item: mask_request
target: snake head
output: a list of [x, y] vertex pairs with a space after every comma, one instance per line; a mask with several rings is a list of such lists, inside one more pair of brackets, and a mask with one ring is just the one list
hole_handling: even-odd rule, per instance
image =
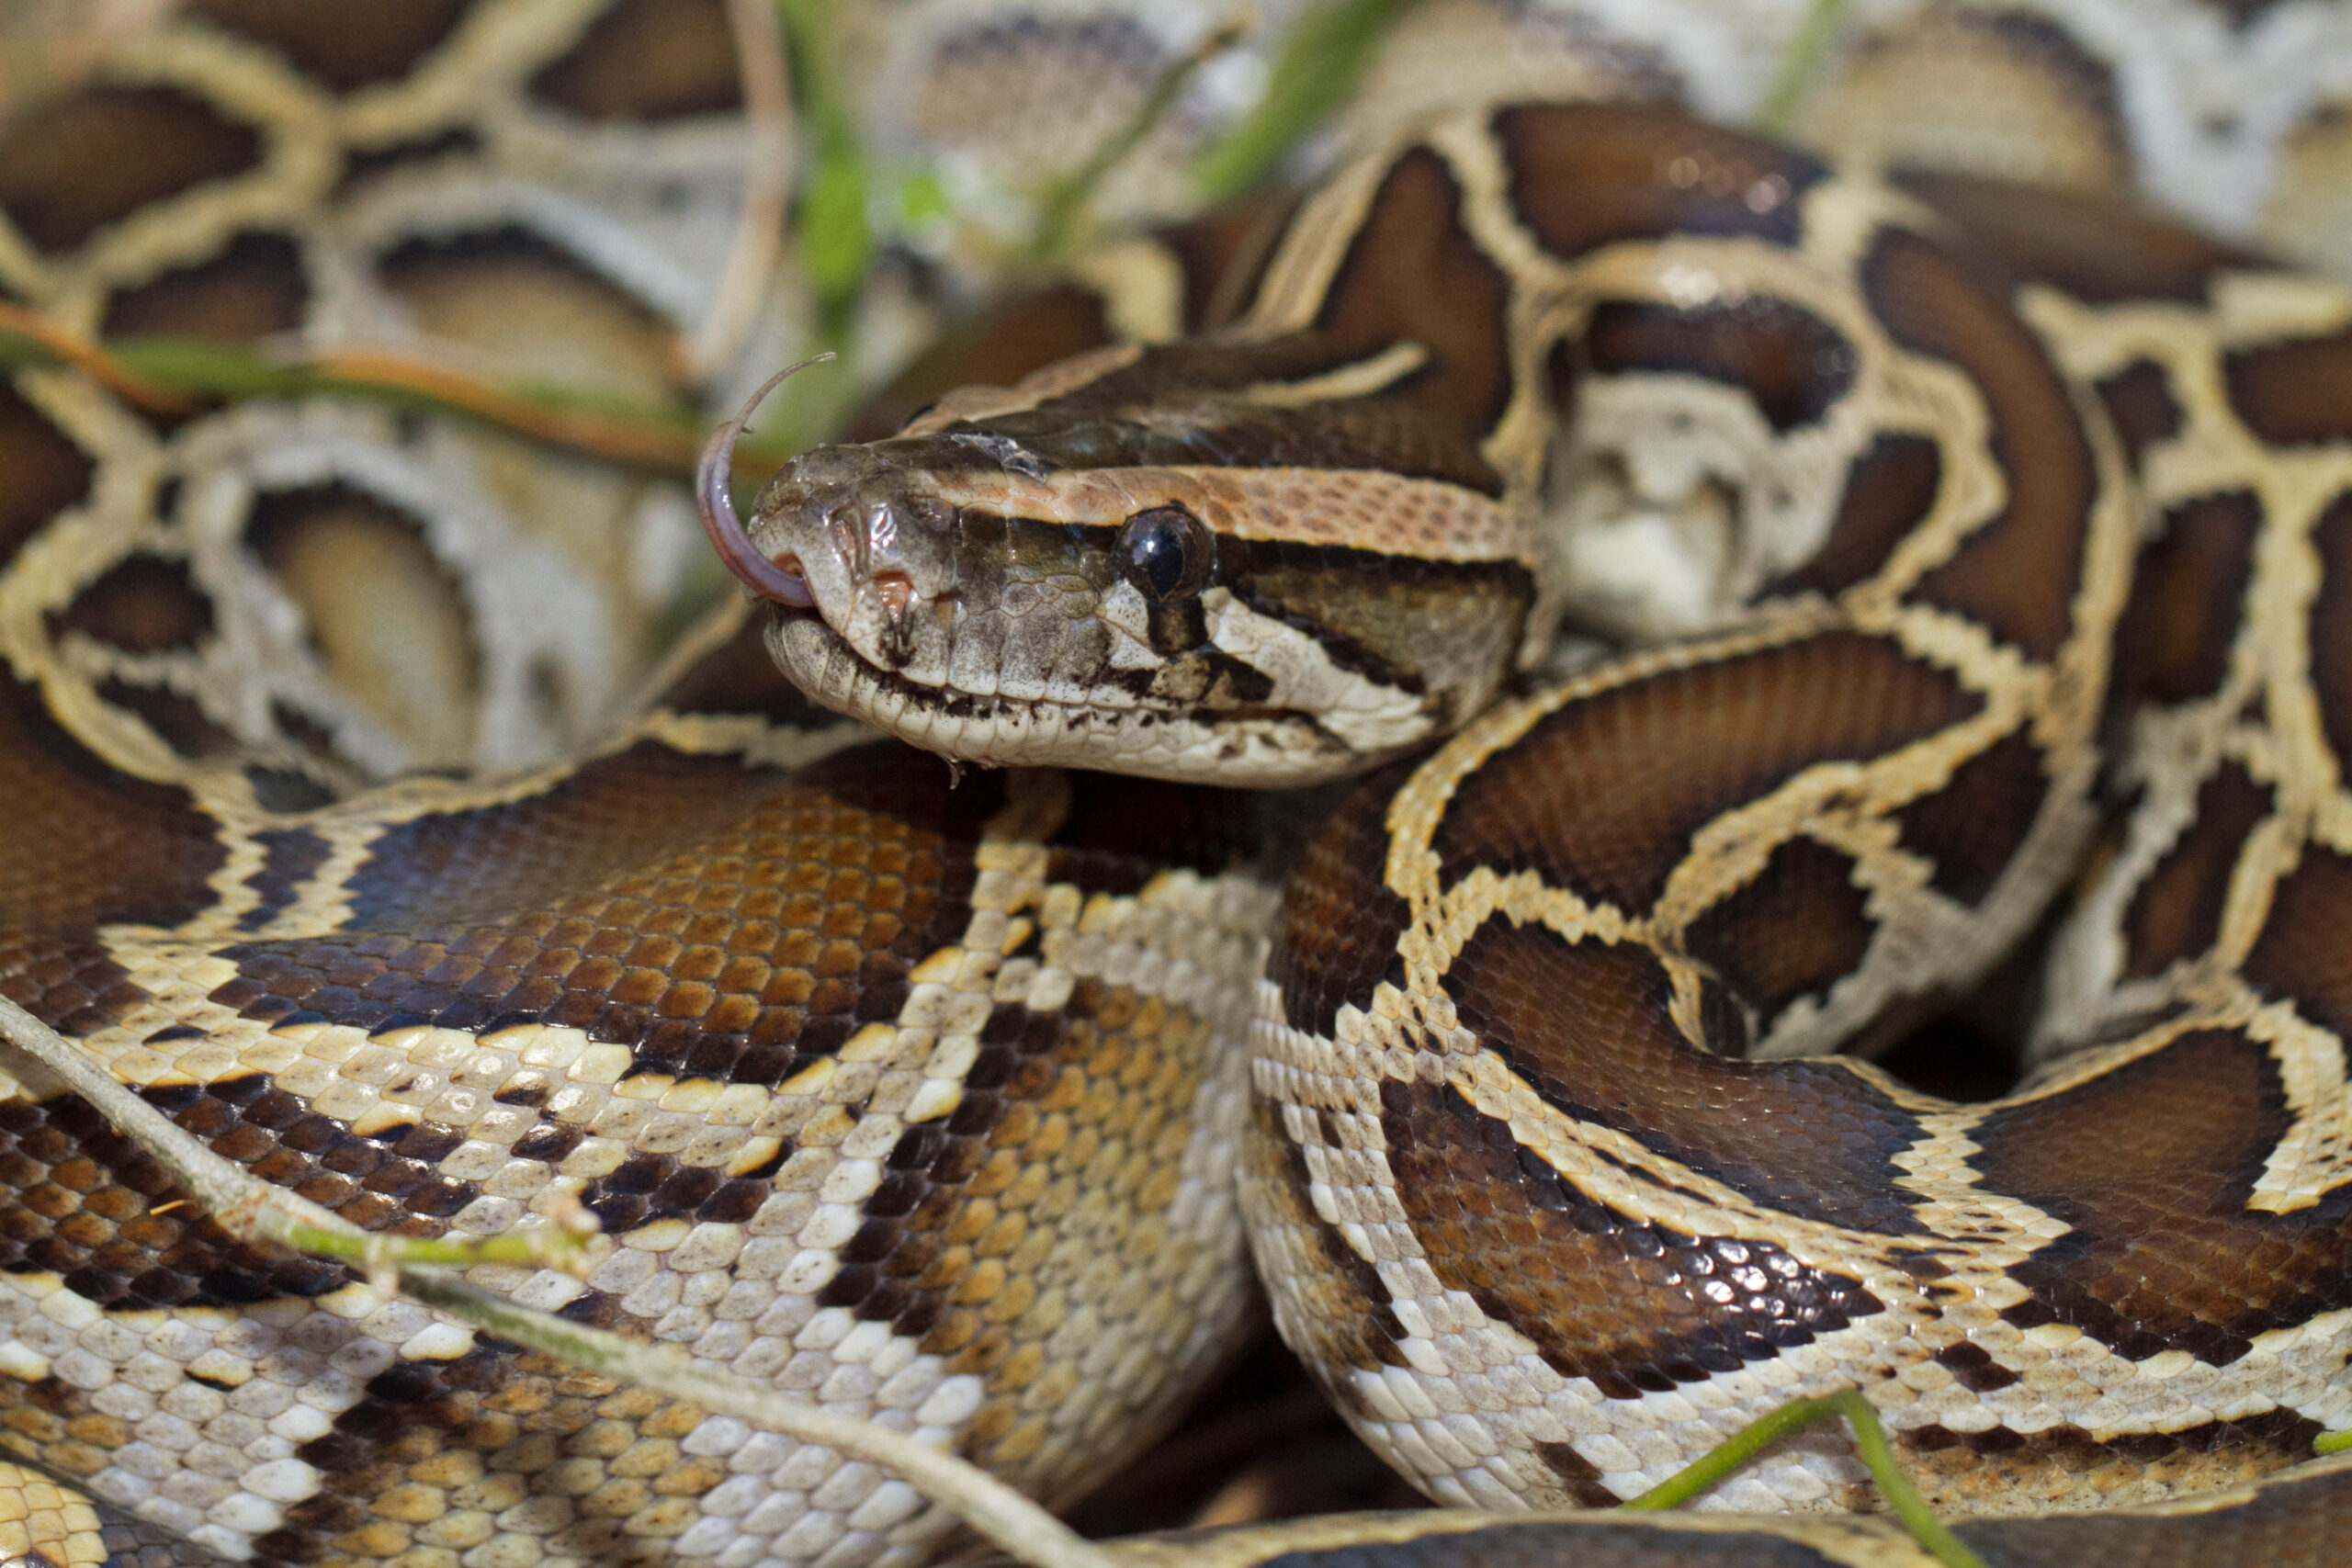
[[[1219, 379], [1189, 346], [1093, 355], [1092, 365], [1056, 367], [1015, 389], [967, 389], [884, 442], [817, 447], [792, 461], [763, 487], [728, 558], [750, 588], [776, 606], [766, 636], [773, 657], [811, 698], [926, 749], [980, 765], [1073, 765], [1176, 779], [1258, 785], [1307, 784], [1363, 770], [1442, 734], [1487, 701], [1521, 650], [1535, 578], [1515, 516], [1476, 490], [1385, 469], [1375, 459], [1318, 470], [1277, 458], [1310, 448], [1298, 407], [1255, 401]], [[1358, 446], [1394, 431], [1363, 420]]]

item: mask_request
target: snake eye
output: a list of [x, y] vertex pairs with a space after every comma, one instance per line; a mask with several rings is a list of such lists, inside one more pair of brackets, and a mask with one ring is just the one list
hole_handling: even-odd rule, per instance
[[1170, 505], [1151, 508], [1131, 516], [1122, 527], [1118, 547], [1123, 571], [1148, 601], [1162, 604], [1198, 594], [1206, 582], [1215, 556], [1208, 527], [1181, 506]]

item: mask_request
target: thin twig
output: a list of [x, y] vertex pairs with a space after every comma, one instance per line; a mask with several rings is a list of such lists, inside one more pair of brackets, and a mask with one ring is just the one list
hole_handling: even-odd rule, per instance
[[[259, 397], [342, 396], [457, 413], [522, 437], [596, 457], [679, 475], [692, 473], [703, 437], [700, 416], [685, 407], [587, 399], [552, 388], [500, 385], [413, 355], [365, 346], [336, 349], [307, 360], [279, 361], [241, 344], [193, 338], [138, 338], [95, 344], [35, 315], [0, 303], [0, 366], [47, 360], [83, 367], [134, 405], [157, 412], [183, 412], [209, 402]], [[751, 440], [738, 449], [738, 467], [749, 472], [768, 472], [792, 455], [793, 450]], [[10, 352], [9, 335], [30, 346]]]
[[153, 412], [182, 413], [195, 407], [194, 400], [136, 374], [98, 344], [72, 332], [53, 321], [20, 306], [0, 301], [0, 332], [26, 338], [58, 359], [86, 372], [127, 401]]
[[1626, 1509], [1655, 1510], [1677, 1507], [1728, 1478], [1772, 1443], [1820, 1420], [1840, 1416], [1849, 1424], [1860, 1457], [1890, 1509], [1918, 1543], [1949, 1568], [1987, 1568], [1983, 1559], [1963, 1544], [1933, 1515], [1902, 1470], [1874, 1409], [1859, 1391], [1849, 1387], [1821, 1397], [1794, 1399], [1751, 1422], [1676, 1475], [1623, 1505]]
[[799, 263], [820, 299], [820, 346], [839, 348], [843, 345], [876, 248], [866, 207], [872, 175], [855, 116], [843, 96], [832, 0], [775, 0], [786, 31], [810, 160], [797, 198], [793, 236]]
[[763, 303], [782, 247], [793, 152], [791, 107], [782, 21], [774, 0], [726, 0], [739, 62], [747, 132], [746, 164], [736, 231], [708, 310], [684, 347], [689, 376], [699, 380], [720, 373], [741, 352]]
[[[0, 996], [0, 1064], [30, 1063], [82, 1097], [114, 1127], [156, 1158], [215, 1221], [243, 1240], [300, 1247], [394, 1275], [400, 1291], [480, 1329], [585, 1370], [867, 1462], [899, 1477], [1031, 1568], [1112, 1568], [1112, 1560], [1035, 1503], [967, 1461], [874, 1423], [822, 1410], [760, 1385], [704, 1371], [675, 1346], [650, 1346], [526, 1308], [428, 1265], [436, 1262], [540, 1261], [573, 1230], [542, 1226], [536, 1235], [487, 1238], [481, 1243], [423, 1243], [369, 1235], [314, 1204], [259, 1179], [198, 1142], [72, 1043], [11, 1000]], [[483, 1250], [494, 1241], [535, 1249], [511, 1258]]]
[[582, 1212], [558, 1225], [457, 1241], [422, 1240], [370, 1234], [288, 1190], [260, 1180], [192, 1137], [68, 1041], [6, 997], [0, 997], [0, 1062], [7, 1062], [11, 1049], [57, 1078], [159, 1161], [187, 1195], [240, 1239], [334, 1258], [373, 1273], [413, 1265], [499, 1263], [582, 1269], [584, 1237], [594, 1233], [594, 1220]]
[[203, 1146], [77, 1047], [6, 997], [0, 997], [0, 1040], [85, 1100], [114, 1127], [152, 1154], [184, 1190], [226, 1227], [253, 1240], [289, 1247], [296, 1228], [308, 1228], [365, 1241], [368, 1235], [322, 1208], [287, 1190], [255, 1180], [230, 1161]]
[[569, 408], [525, 396], [426, 360], [383, 350], [358, 347], [330, 350], [299, 366], [320, 384], [308, 389], [405, 394], [436, 403], [533, 439], [617, 461], [662, 468], [692, 468], [699, 448], [692, 430], [671, 423]]
[[1381, 37], [1415, 0], [1324, 0], [1306, 10], [1291, 28], [1271, 70], [1265, 94], [1243, 120], [1201, 153], [1191, 170], [1194, 186], [1208, 203], [1224, 202], [1251, 186], [1299, 139], [1345, 100], [1370, 62]]
[[1161, 72], [1126, 122], [1104, 141], [1076, 168], [1050, 185], [1038, 205], [1038, 217], [1027, 250], [1032, 263], [1050, 263], [1063, 258], [1069, 250], [1080, 215], [1106, 175], [1131, 153], [1172, 107], [1202, 65], [1238, 44], [1246, 29], [1238, 24], [1216, 30]]
[[527, 1308], [446, 1275], [402, 1272], [406, 1293], [495, 1335], [622, 1382], [651, 1389], [710, 1413], [734, 1416], [753, 1426], [830, 1449], [896, 1474], [1030, 1568], [1113, 1568], [1113, 1560], [1034, 1502], [970, 1463], [881, 1426], [786, 1399], [744, 1380], [723, 1378], [700, 1369], [675, 1345], [650, 1346]]

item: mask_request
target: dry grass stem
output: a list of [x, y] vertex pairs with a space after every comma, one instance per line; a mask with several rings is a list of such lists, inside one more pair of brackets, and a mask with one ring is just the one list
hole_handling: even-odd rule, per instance
[[794, 154], [794, 130], [781, 17], [773, 0], [726, 0], [740, 64], [747, 133], [745, 175], [736, 231], [708, 310], [684, 346], [688, 372], [697, 381], [718, 375], [740, 354], [761, 313], [783, 243]]

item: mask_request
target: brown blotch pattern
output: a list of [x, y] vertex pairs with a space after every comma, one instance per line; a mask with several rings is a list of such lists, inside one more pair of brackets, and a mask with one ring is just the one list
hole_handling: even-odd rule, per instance
[[1802, 565], [1764, 587], [1764, 597], [1811, 591], [1832, 596], [1877, 574], [1893, 551], [1933, 506], [1940, 485], [1942, 468], [1939, 447], [1931, 438], [1909, 434], [1882, 434], [1850, 464], [1835, 520], [1821, 547]]
[[2162, 520], [2161, 531], [2141, 552], [2130, 600], [2119, 629], [2115, 699], [2120, 704], [2141, 699], [2176, 705], [2215, 695], [2228, 673], [2230, 652], [2241, 626], [2255, 542], [2263, 523], [2262, 502], [2249, 491], [2233, 491], [2198, 498], [2170, 509]]
[[2272, 792], [2234, 761], [2223, 761], [2199, 790], [2193, 818], [2134, 893], [2121, 922], [2127, 948], [2123, 975], [2130, 979], [2154, 976], [2177, 960], [2192, 957], [2209, 951], [2218, 935], [2231, 876], [2246, 837], [2272, 808]]
[[1350, 358], [1368, 356], [1398, 341], [1420, 344], [1430, 361], [1396, 386], [1395, 392], [1457, 424], [1459, 436], [1476, 444], [1500, 416], [1511, 392], [1505, 310], [1510, 281], [1464, 231], [1458, 217], [1459, 186], [1439, 156], [1422, 148], [1400, 157], [1386, 175], [1329, 288], [1316, 324]]
[[403, 0], [403, 4], [323, 7], [309, 0], [191, 0], [187, 11], [221, 28], [274, 47], [299, 71], [340, 93], [401, 75], [451, 34], [467, 9], [465, 0]]
[[1382, 1083], [1382, 1125], [1397, 1193], [1433, 1272], [1446, 1287], [1466, 1292], [1487, 1315], [1529, 1336], [1546, 1362], [1564, 1376], [1588, 1376], [1606, 1399], [1634, 1399], [1763, 1360], [1883, 1309], [1856, 1280], [1803, 1265], [1770, 1244], [1686, 1235], [1630, 1220], [1587, 1199], [1515, 1139], [1508, 1123], [1487, 1120], [1450, 1087], [1389, 1080]]
[[1637, 912], [1654, 902], [1694, 832], [1723, 811], [1755, 799], [1815, 763], [1836, 760], [1869, 761], [1950, 727], [1979, 712], [1983, 700], [1937, 668], [1909, 658], [1889, 641], [1835, 630], [1792, 642], [1632, 680], [1547, 715], [1510, 750], [1464, 780], [1431, 840], [1448, 881], [1480, 864], [1503, 873], [1533, 869], [1550, 884]]
[[[1993, 1562], [2053, 1568], [2103, 1562], [2143, 1564], [2147, 1568], [2199, 1568], [2205, 1564], [2320, 1563], [2335, 1559], [2352, 1532], [2352, 1472], [2341, 1472], [2269, 1484], [2241, 1502], [2161, 1517], [2072, 1515], [2041, 1518], [1957, 1523], [1953, 1533]], [[2316, 1424], [2278, 1414], [2218, 1425], [2220, 1435], [2204, 1446], [2195, 1440], [2207, 1427], [2178, 1435], [2177, 1454], [2224, 1452], [2237, 1461], [2230, 1467], [2247, 1479], [2307, 1457]]]
[[96, 694], [109, 705], [138, 716], [177, 755], [186, 759], [220, 758], [239, 749], [240, 742], [233, 733], [207, 715], [196, 700], [164, 685], [141, 683], [112, 676], [97, 684]]
[[687, 1453], [681, 1442], [703, 1420], [699, 1412], [643, 1390], [624, 1388], [571, 1371], [552, 1360], [492, 1340], [445, 1363], [401, 1359], [367, 1382], [363, 1399], [337, 1417], [333, 1431], [297, 1446], [294, 1454], [323, 1473], [320, 1493], [285, 1507], [283, 1526], [254, 1539], [255, 1556], [265, 1563], [401, 1560], [434, 1551], [432, 1521], [475, 1511], [505, 1516], [501, 1524], [531, 1545], [591, 1561], [625, 1560], [648, 1534], [673, 1534], [699, 1497], [729, 1477], [725, 1458]]
[[2098, 382], [2095, 389], [2132, 462], [2136, 468], [2150, 447], [2180, 433], [2185, 416], [2170, 389], [2170, 376], [2163, 367], [2141, 358], [2123, 369]]
[[103, 227], [146, 205], [198, 185], [250, 170], [261, 160], [259, 136], [204, 103], [167, 87], [100, 86], [36, 107], [0, 130], [0, 206], [33, 247], [52, 254], [74, 249]]
[[2212, 278], [2222, 271], [2269, 266], [2261, 257], [2150, 213], [2125, 197], [2105, 193], [2019, 183], [1975, 175], [1913, 171], [1900, 175], [1895, 183], [1956, 220], [1974, 243], [1988, 250], [2021, 282], [2041, 282], [2095, 304], [2153, 299], [2202, 304]]
[[[1644, 948], [1587, 941], [1570, 944], [1545, 928], [1516, 926], [1494, 917], [1465, 943], [1442, 982], [1462, 1022], [1549, 1102], [1575, 1118], [1609, 1127], [1762, 1203], [1821, 1223], [1894, 1235], [1920, 1232], [1890, 1160], [1919, 1135], [1916, 1120], [1843, 1066], [1817, 1060], [1754, 1064], [1711, 1055], [1684, 1041], [1668, 1016], [1672, 988], [1660, 961]], [[1792, 1124], [1808, 1127], [1808, 1138], [1793, 1149], [1781, 1130]]]
[[186, 561], [140, 554], [127, 558], [93, 581], [65, 609], [48, 617], [51, 633], [77, 632], [134, 655], [191, 649], [214, 630], [214, 612], [210, 599], [195, 587]]
[[[585, 1182], [580, 1195], [582, 1205], [597, 1217], [605, 1235], [622, 1235], [648, 1223], [670, 1219], [739, 1224], [751, 1220], [774, 1190], [772, 1176], [797, 1146], [787, 1138], [756, 1175], [730, 1176], [712, 1166], [689, 1164], [670, 1154], [639, 1152], [628, 1156], [616, 1169]], [[568, 1140], [586, 1130], [542, 1124]]]
[[68, 1035], [101, 1030], [145, 997], [96, 940], [100, 926], [116, 920], [174, 927], [211, 903], [206, 881], [226, 857], [209, 819], [194, 808], [184, 790], [124, 776], [99, 761], [55, 723], [36, 687], [0, 675], [0, 747], [9, 757], [8, 831], [0, 835], [0, 991]]
[[1971, 1341], [1962, 1341], [1943, 1347], [1932, 1359], [1951, 1371], [1958, 1383], [1975, 1392], [1994, 1392], [2019, 1382], [2019, 1374], [1995, 1361], [1988, 1351]]
[[2339, 1188], [2312, 1206], [2279, 1214], [2247, 1210], [2252, 1186], [2290, 1121], [2278, 1071], [2266, 1046], [2233, 1030], [2196, 1030], [2055, 1097], [1995, 1111], [1972, 1135], [1982, 1150], [1972, 1161], [1989, 1189], [2030, 1201], [2071, 1227], [2010, 1272], [2032, 1295], [2002, 1314], [2020, 1328], [2055, 1321], [2079, 1328], [2132, 1361], [2179, 1348], [2218, 1367], [2245, 1356], [2255, 1336], [2352, 1304], [2352, 1192]]
[[2246, 978], [2269, 995], [2292, 999], [2301, 1015], [2352, 1044], [2352, 949], [2346, 949], [2346, 934], [2352, 930], [2352, 860], [2318, 845], [2307, 845], [2301, 863], [2277, 885], [2260, 932], [2243, 966]]
[[1114, 340], [1102, 299], [1094, 291], [1075, 284], [1057, 284], [1006, 299], [975, 320], [954, 324], [885, 388], [865, 401], [846, 425], [841, 438], [844, 443], [876, 441], [893, 435], [915, 416], [949, 391], [967, 385], [1011, 386], [1035, 370]]
[[1781, 299], [1758, 294], [1734, 303], [1684, 310], [1647, 302], [1611, 301], [1594, 308], [1582, 343], [1589, 366], [1595, 372], [1682, 372], [1729, 384], [1747, 391], [1762, 415], [1777, 433], [1816, 422], [1851, 387], [1855, 358], [1841, 334], [1817, 317]]
[[1372, 775], [1358, 786], [1325, 829], [1313, 837], [1287, 885], [1279, 930], [1269, 961], [1268, 976], [1280, 987], [1288, 1023], [1300, 1031], [1329, 1037], [1341, 1005], [1369, 1006], [1374, 987], [1383, 977], [1402, 987], [1405, 976], [1395, 948], [1411, 916], [1406, 901], [1384, 884], [1386, 805], [1413, 772], [1413, 763], [1400, 763]]
[[559, 299], [577, 299], [650, 339], [666, 344], [673, 329], [656, 310], [577, 255], [540, 233], [517, 228], [495, 228], [409, 241], [386, 251], [377, 263], [377, 276], [385, 288], [412, 301], [429, 300], [454, 286], [477, 289], [494, 283], [524, 294], [541, 291]]
[[865, 1223], [840, 1250], [843, 1267], [815, 1300], [893, 1326], [946, 1361], [948, 1372], [981, 1375], [989, 1396], [966, 1433], [966, 1453], [979, 1464], [1012, 1462], [1039, 1415], [1023, 1396], [1047, 1371], [1040, 1343], [1051, 1331], [1045, 1297], [1065, 1311], [1080, 1300], [1109, 1300], [1121, 1280], [1150, 1277], [1149, 1258], [1167, 1242], [1163, 1227], [1141, 1219], [1165, 1212], [1190, 1135], [1190, 1111], [1213, 1053], [1210, 1023], [1182, 1008], [1102, 980], [1081, 979], [1058, 1012], [1033, 1014], [1017, 1003], [1000, 1003], [980, 1033], [980, 1053], [965, 1078], [962, 1102], [944, 1121], [909, 1127], [887, 1158], [884, 1183], [865, 1203]]
[[1867, 893], [1855, 881], [1856, 862], [1849, 855], [1807, 838], [1795, 838], [1775, 848], [1758, 875], [1692, 921], [1683, 936], [1687, 949], [1728, 981], [1740, 998], [1754, 1008], [1765, 1031], [1790, 1003], [1804, 996], [1823, 994], [1838, 979], [1860, 966], [1876, 928], [1867, 910]]
[[[1838, 1568], [1838, 1561], [1802, 1544], [1758, 1531], [1668, 1533], [1637, 1526], [1586, 1520], [1577, 1522], [1572, 1534], [1547, 1523], [1496, 1524], [1471, 1530], [1436, 1530], [1402, 1541], [1372, 1541], [1330, 1548], [1296, 1550], [1266, 1560], [1261, 1568], [1604, 1568], [1607, 1564], [1637, 1563], [1645, 1568]], [[1580, 1506], [1605, 1508], [1621, 1501], [1596, 1482], [1589, 1492], [1569, 1489]], [[1539, 1446], [1574, 1457], [1574, 1450], [1561, 1444]]]
[[623, 0], [595, 21], [573, 48], [534, 77], [530, 91], [539, 99], [588, 119], [652, 122], [692, 116], [723, 114], [741, 107], [741, 91], [730, 31], [721, 0]]
[[1923, 795], [1896, 812], [1904, 846], [1931, 861], [1930, 882], [1938, 890], [1960, 903], [1976, 906], [1990, 893], [2036, 821], [2051, 788], [2039, 749], [2021, 729], [2004, 738], [1956, 767], [1945, 787]]
[[5, 384], [0, 384], [0, 570], [7, 567], [24, 543], [55, 513], [85, 499], [96, 467], [92, 461], [30, 404]]
[[[1243, 1180], [1254, 1192], [1264, 1217], [1261, 1234], [1271, 1237], [1286, 1235], [1312, 1249], [1310, 1267], [1285, 1273], [1284, 1289], [1306, 1299], [1306, 1310], [1293, 1315], [1287, 1330], [1297, 1337], [1293, 1348], [1331, 1401], [1341, 1410], [1359, 1410], [1363, 1403], [1339, 1373], [1343, 1370], [1410, 1365], [1399, 1346], [1408, 1334], [1395, 1313], [1392, 1295], [1374, 1267], [1314, 1212], [1306, 1198], [1312, 1181], [1303, 1148], [1284, 1131], [1282, 1109], [1267, 1095], [1252, 1094], [1250, 1113], [1254, 1123], [1242, 1142]], [[1341, 1146], [1335, 1134], [1325, 1132], [1324, 1147]]]
[[537, 1021], [581, 1028], [595, 1039], [631, 1044], [643, 1069], [773, 1085], [839, 1046], [861, 1022], [890, 1021], [907, 998], [912, 965], [963, 932], [978, 829], [1002, 786], [991, 774], [950, 794], [942, 764], [887, 748], [865, 748], [791, 776], [644, 743], [585, 765], [549, 790], [509, 805], [425, 817], [386, 829], [350, 881], [351, 913], [342, 930], [317, 937], [243, 943], [223, 951], [241, 970], [213, 998], [266, 1021], [321, 1020], [374, 1030], [409, 1021], [474, 1030]]
[[[885, 1160], [882, 1184], [863, 1204], [863, 1225], [840, 1249], [842, 1268], [815, 1296], [817, 1306], [843, 1306], [955, 1360], [951, 1371], [992, 1374], [992, 1393], [1014, 1393], [1043, 1368], [1012, 1360], [1023, 1334], [1012, 1325], [1039, 1293], [1039, 1264], [1067, 1235], [1069, 1190], [1081, 1188], [1104, 1216], [1159, 1211], [1190, 1134], [1187, 1117], [1213, 1045], [1208, 1023], [1186, 1010], [1125, 987], [1086, 978], [1061, 1010], [1035, 1014], [1018, 1002], [999, 1003], [983, 1027], [960, 1104], [946, 1118], [905, 1128]], [[775, 1189], [770, 1177], [792, 1151], [787, 1144], [763, 1168], [735, 1178], [662, 1154], [639, 1152], [583, 1189], [582, 1199], [611, 1235], [669, 1218], [738, 1224], [751, 1219]], [[1148, 1235], [1110, 1233], [1097, 1238], [1104, 1256], [1155, 1245]], [[559, 1158], [568, 1151], [549, 1143], [536, 1157]]]
[[316, 873], [332, 851], [331, 842], [308, 828], [256, 830], [252, 838], [264, 851], [264, 865], [246, 879], [246, 886], [256, 894], [256, 903], [239, 919], [238, 929], [248, 931], [259, 930], [296, 900], [308, 879]]
[[116, 292], [107, 303], [101, 332], [106, 336], [175, 335], [242, 342], [300, 327], [309, 288], [295, 244], [282, 236], [251, 232], [238, 235], [222, 253], [207, 261], [170, 271], [149, 282]]
[[[1269, 841], [1281, 808], [1269, 812], [1263, 794], [1245, 790], [1224, 790], [1088, 772], [1069, 774], [1069, 806], [1048, 852], [1046, 877], [1049, 883], [1069, 883], [1089, 893], [1136, 894], [1166, 870], [1182, 868], [1211, 875], [1229, 868], [1238, 856], [1282, 849]], [[1278, 874], [1278, 865], [1267, 864], [1268, 874]]]
[[1978, 527], [1949, 561], [1922, 577], [1911, 597], [1963, 612], [2037, 660], [2052, 659], [2072, 627], [2071, 606], [2079, 578], [2081, 548], [2098, 480], [2093, 457], [2064, 384], [2037, 339], [2007, 308], [2003, 292], [1919, 236], [1894, 231], [1878, 238], [1861, 266], [1862, 286], [1872, 309], [1896, 343], [1960, 367], [1980, 389], [1990, 423], [1989, 446], [2008, 483], [2004, 513]]
[[2225, 355], [2222, 364], [2232, 410], [2257, 438], [2270, 443], [2293, 446], [2352, 437], [2352, 330], [2321, 336], [2247, 348]]
[[2352, 495], [2345, 495], [2333, 502], [2315, 525], [2312, 542], [2321, 559], [2322, 580], [2309, 613], [2310, 673], [2325, 736], [2341, 771], [2352, 764]]
[[1600, 1468], [1577, 1451], [1571, 1442], [1536, 1442], [1531, 1445], [1533, 1453], [1547, 1466], [1575, 1505], [1589, 1507], [1612, 1506], [1621, 1500], [1603, 1483]]
[[[331, 1291], [352, 1278], [341, 1266], [252, 1247], [232, 1238], [176, 1187], [166, 1170], [75, 1095], [45, 1100], [0, 1100], [0, 1173], [13, 1197], [0, 1213], [0, 1272], [53, 1271], [68, 1288], [97, 1304], [127, 1310], [192, 1306], [225, 1307]], [[318, 1168], [301, 1149], [332, 1152], [353, 1140], [323, 1118], [300, 1114], [296, 1101], [255, 1077], [212, 1085], [143, 1091], [145, 1098], [225, 1157], [268, 1173], [303, 1164], [305, 1196], [326, 1187], [310, 1177]], [[398, 1206], [330, 1201], [355, 1221], [379, 1229], [402, 1216]], [[442, 1227], [430, 1223], [409, 1233], [438, 1235]]]
[[1179, 263], [1184, 279], [1184, 326], [1188, 333], [1204, 333], [1229, 324], [1251, 300], [1302, 195], [1296, 188], [1276, 185], [1164, 230], [1159, 238]]
[[[451, 566], [435, 554], [424, 523], [375, 494], [338, 482], [256, 495], [247, 516], [243, 541], [301, 611], [308, 644], [354, 704], [412, 747], [424, 763], [452, 761], [466, 755], [482, 684], [483, 652], [474, 626], [472, 601]], [[430, 655], [379, 638], [355, 615], [355, 563], [362, 563], [371, 584], [394, 584]], [[418, 682], [419, 668], [431, 672], [430, 682]]]
[[1547, 251], [1571, 260], [1610, 242], [1661, 238], [1668, 234], [1743, 235], [1793, 246], [1801, 226], [1802, 196], [1827, 173], [1819, 162], [1760, 139], [1697, 123], [1673, 109], [1651, 106], [1584, 104], [1513, 107], [1498, 112], [1493, 124], [1510, 162], [1513, 209]]

